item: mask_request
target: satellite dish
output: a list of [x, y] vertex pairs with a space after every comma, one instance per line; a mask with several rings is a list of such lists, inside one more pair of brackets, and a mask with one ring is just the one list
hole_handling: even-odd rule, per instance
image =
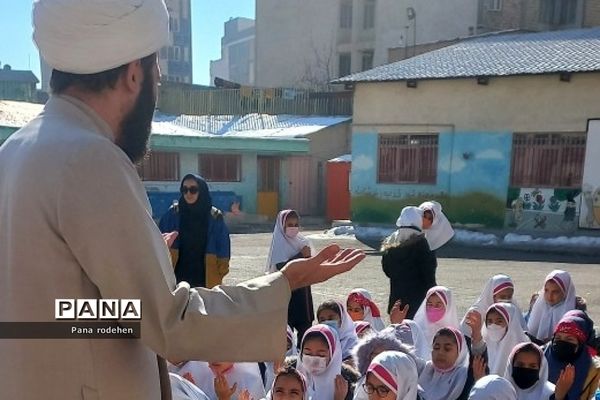
[[408, 20], [411, 20], [415, 19], [416, 15], [416, 13], [413, 7], [409, 7], [406, 9], [407, 15]]

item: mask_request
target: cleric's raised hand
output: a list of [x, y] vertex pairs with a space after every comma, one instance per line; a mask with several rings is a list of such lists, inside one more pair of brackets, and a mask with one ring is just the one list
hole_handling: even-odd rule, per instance
[[362, 250], [356, 249], [341, 249], [337, 244], [333, 244], [326, 247], [311, 258], [299, 259], [291, 261], [280, 270], [287, 277], [291, 290], [326, 281], [335, 276], [348, 271], [355, 267], [361, 261], [365, 258], [365, 254]]

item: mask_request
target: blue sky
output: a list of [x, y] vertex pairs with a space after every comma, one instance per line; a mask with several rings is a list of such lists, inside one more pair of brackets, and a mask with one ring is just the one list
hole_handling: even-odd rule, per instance
[[[201, 84], [209, 84], [210, 77], [209, 72], [210, 60], [220, 59], [220, 40], [223, 35], [224, 23], [231, 17], [245, 17], [254, 18], [255, 10], [255, 0], [192, 0], [193, 68], [194, 83]], [[37, 77], [41, 80], [38, 51], [32, 41], [31, 10], [33, 2], [25, 0], [0, 0], [0, 63], [11, 65], [13, 69], [31, 69]]]

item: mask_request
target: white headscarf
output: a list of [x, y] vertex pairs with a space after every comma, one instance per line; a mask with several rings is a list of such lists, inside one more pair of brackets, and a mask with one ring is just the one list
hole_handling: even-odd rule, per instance
[[424, 369], [419, 378], [419, 384], [422, 389], [421, 397], [425, 400], [457, 400], [464, 389], [467, 380], [469, 367], [469, 350], [463, 335], [457, 328], [449, 328], [454, 334], [458, 347], [458, 356], [451, 370], [443, 372], [439, 371], [435, 366], [431, 360], [427, 362]]
[[[506, 303], [496, 303], [489, 307], [484, 316], [483, 333], [483, 337], [486, 343], [488, 355], [488, 365], [491, 374], [503, 375], [506, 369], [506, 363], [514, 347], [521, 343], [528, 343], [530, 340], [523, 330], [520, 323], [520, 310], [512, 304]], [[493, 341], [490, 337], [485, 322], [485, 316], [493, 309], [500, 313], [507, 323], [507, 330], [503, 338], [499, 341]]]
[[175, 400], [209, 400], [208, 396], [201, 390], [195, 385], [186, 379], [174, 373], [169, 373], [171, 387], [172, 399]]
[[401, 324], [393, 324], [387, 327], [384, 331], [385, 332], [389, 330], [393, 332], [396, 338], [404, 344], [411, 346], [414, 350], [414, 355], [425, 362], [431, 359], [431, 347], [428, 343], [421, 329], [413, 320], [405, 319]]
[[358, 338], [355, 327], [354, 323], [348, 313], [347, 314], [346, 305], [341, 302], [336, 301], [340, 309], [341, 317], [341, 321], [340, 326], [338, 332], [341, 345], [342, 349], [342, 359], [346, 359], [352, 356], [352, 352], [354, 348], [358, 342]]
[[[257, 399], [262, 399], [266, 395], [259, 368], [257, 363], [234, 363], [231, 369], [225, 372], [224, 375], [230, 387], [237, 383], [237, 389], [232, 398], [237, 399], [241, 391], [245, 389], [249, 391], [252, 398]], [[209, 363], [202, 361], [190, 361], [179, 367], [175, 366], [170, 370], [183, 377], [186, 373], [190, 373], [196, 385], [212, 400], [218, 400], [214, 388], [214, 381], [215, 375], [209, 367]]]
[[310, 241], [300, 234], [294, 237], [286, 236], [285, 229], [286, 220], [291, 213], [296, 212], [293, 210], [281, 210], [278, 214], [273, 232], [271, 245], [265, 270], [266, 273], [277, 272], [276, 264], [286, 262], [298, 254], [304, 246], [310, 247]]
[[[417, 368], [413, 359], [404, 353], [393, 351], [384, 351], [375, 357], [368, 368], [367, 374], [370, 373], [374, 375], [394, 393], [397, 400], [416, 400], [418, 393], [418, 379]], [[364, 390], [362, 387], [356, 389]]]
[[[303, 388], [304, 392], [303, 395], [302, 400], [310, 400], [307, 380], [303, 373], [298, 370], [296, 370], [301, 380], [301, 384]], [[276, 382], [275, 378], [272, 383], [269, 387], [269, 390], [266, 396], [266, 400], [272, 400], [273, 398], [273, 392], [275, 388], [275, 380]], [[252, 399], [255, 400], [261, 400], [259, 399]]]
[[[548, 381], [548, 363], [540, 347], [532, 343], [523, 343], [516, 346], [511, 353], [508, 360], [504, 376], [513, 386], [517, 394], [517, 400], [547, 400], [555, 393], [555, 385]], [[512, 376], [513, 370], [514, 359], [517, 353], [521, 349], [528, 344], [538, 350], [540, 363], [539, 378], [537, 382], [531, 387], [524, 390], [517, 386]]]
[[336, 376], [341, 374], [342, 362], [342, 356], [341, 345], [336, 331], [327, 325], [321, 324], [317, 324], [307, 330], [304, 335], [302, 340], [301, 349], [303, 349], [305, 340], [308, 334], [315, 332], [323, 336], [328, 344], [330, 360], [325, 371], [318, 375], [313, 375], [305, 369], [301, 361], [303, 356], [302, 351], [300, 353], [300, 358], [297, 369], [307, 378], [309, 396], [311, 400], [330, 400], [334, 399], [335, 381]]
[[[490, 278], [486, 283], [484, 288], [479, 297], [468, 311], [475, 310], [482, 316], [484, 320], [486, 311], [494, 302], [494, 296], [508, 288], [512, 288], [514, 292], [514, 284], [512, 280], [509, 276], [503, 274], [499, 274]], [[472, 332], [470, 327], [466, 325], [466, 319], [468, 312], [467, 312], [461, 321], [460, 326], [461, 330], [466, 336], [471, 337]], [[524, 331], [526, 328], [526, 324], [521, 314], [519, 321]], [[512, 304], [516, 306], [520, 310], [513, 294]]]
[[109, 70], [150, 55], [170, 43], [169, 25], [169, 17], [164, 0], [36, 0], [33, 6], [33, 22], [34, 28], [33, 37], [42, 57], [51, 67], [60, 71], [78, 74], [91, 74]]
[[[430, 350], [431, 348], [432, 340], [435, 334], [440, 329], [444, 327], [449, 327], [458, 329], [459, 325], [457, 315], [456, 305], [453, 299], [452, 293], [450, 289], [443, 286], [436, 286], [429, 289], [424, 300], [415, 314], [414, 319], [415, 323], [420, 327], [424, 335]], [[439, 321], [434, 323], [429, 321], [426, 312], [426, 307], [427, 299], [434, 294], [437, 294], [442, 300], [445, 306], [445, 314]]]
[[431, 211], [433, 214], [433, 221], [431, 227], [425, 230], [425, 235], [428, 241], [431, 250], [435, 250], [441, 247], [449, 241], [454, 235], [454, 231], [446, 216], [443, 213], [441, 204], [435, 201], [428, 201], [421, 204], [419, 208], [424, 211]]
[[477, 381], [471, 390], [468, 399], [471, 400], [517, 400], [516, 392], [512, 385], [505, 379], [497, 375], [487, 375]]
[[377, 331], [380, 331], [386, 327], [381, 317], [381, 314], [378, 306], [373, 302], [372, 297], [369, 292], [365, 289], [361, 288], [356, 288], [351, 291], [348, 297], [347, 301], [351, 300], [359, 303], [363, 308], [364, 312], [364, 316], [363, 320], [370, 323], [371, 328]]
[[[546, 276], [538, 297], [532, 308], [528, 323], [528, 332], [540, 340], [545, 340], [551, 338], [555, 328], [560, 320], [566, 312], [575, 309], [576, 293], [572, 280], [568, 272], [560, 270], [555, 270]], [[556, 305], [552, 306], [548, 305], [544, 298], [544, 285], [551, 280], [556, 283], [561, 289], [565, 296], [564, 301]]]
[[399, 229], [395, 231], [383, 241], [382, 246], [383, 249], [395, 246], [408, 240], [413, 238], [414, 236], [423, 235], [422, 228], [422, 222], [423, 211], [416, 207], [412, 206], [408, 206], [403, 208], [399, 217], [397, 220], [396, 224]]

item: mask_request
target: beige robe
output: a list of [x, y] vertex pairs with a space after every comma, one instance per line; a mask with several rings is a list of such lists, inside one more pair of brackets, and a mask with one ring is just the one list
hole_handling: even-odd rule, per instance
[[56, 298], [113, 298], [142, 299], [141, 340], [42, 339], [0, 340], [0, 398], [25, 400], [60, 399], [152, 400], [162, 398], [156, 354], [172, 360], [242, 361], [273, 360], [285, 353], [287, 311], [290, 294], [289, 284], [283, 275], [276, 273], [233, 287], [218, 287], [214, 289], [192, 289], [185, 283], [176, 285], [167, 247], [152, 219], [146, 193], [133, 165], [123, 151], [114, 144], [109, 126], [84, 104], [67, 96], [53, 96], [39, 116], [0, 146], [0, 321], [54, 321]]

